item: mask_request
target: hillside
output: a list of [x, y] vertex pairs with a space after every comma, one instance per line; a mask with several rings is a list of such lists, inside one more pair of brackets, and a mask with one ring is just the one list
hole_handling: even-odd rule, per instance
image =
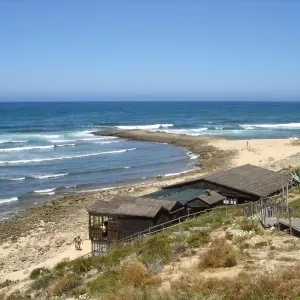
[[240, 209], [233, 209], [230, 214], [226, 214], [224, 209], [217, 214], [213, 212], [205, 216], [194, 219], [179, 226], [177, 225], [162, 232], [122, 245], [114, 245], [105, 257], [85, 257], [70, 261], [63, 261], [59, 263], [52, 269], [35, 269], [29, 274], [29, 278], [20, 282], [6, 282], [0, 283], [0, 299], [102, 299], [106, 300], [115, 299], [125, 300], [130, 299], [164, 299], [168, 300], [187, 299], [297, 299], [300, 289], [300, 243], [299, 239], [282, 232], [278, 232], [273, 229], [265, 230], [260, 226], [258, 220], [242, 218]]

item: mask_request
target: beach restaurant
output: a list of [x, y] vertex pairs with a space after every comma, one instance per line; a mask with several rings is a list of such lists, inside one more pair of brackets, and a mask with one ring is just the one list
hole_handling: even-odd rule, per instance
[[213, 173], [196, 179], [175, 184], [164, 187], [163, 190], [176, 191], [180, 190], [181, 191], [192, 189], [207, 190], [214, 191], [224, 196], [223, 203], [226, 204], [238, 204], [253, 201], [272, 196], [280, 192], [282, 188], [291, 185], [291, 176], [249, 164], [244, 165], [227, 170]]
[[136, 197], [123, 196], [119, 195], [112, 195], [103, 200], [102, 199], [95, 202], [88, 208], [89, 218], [89, 238], [92, 244], [92, 252], [96, 252], [100, 253], [106, 251], [107, 244], [127, 237], [141, 231], [146, 230], [153, 226], [159, 225], [177, 218], [180, 216], [185, 214], [185, 209], [180, 202], [171, 200]]

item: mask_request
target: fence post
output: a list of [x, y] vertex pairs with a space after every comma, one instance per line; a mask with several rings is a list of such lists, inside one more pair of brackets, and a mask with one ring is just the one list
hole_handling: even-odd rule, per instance
[[288, 211], [289, 225], [289, 234], [292, 235], [291, 221], [290, 208], [291, 207], [288, 207]]

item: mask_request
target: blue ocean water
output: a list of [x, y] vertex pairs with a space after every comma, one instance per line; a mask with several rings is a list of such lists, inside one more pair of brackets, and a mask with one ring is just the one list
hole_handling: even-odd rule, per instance
[[17, 211], [23, 208], [56, 198], [66, 194], [126, 185], [152, 180], [157, 175], [167, 176], [171, 174], [183, 172], [194, 168], [195, 156], [182, 149], [163, 144], [128, 141], [116, 138], [96, 137], [90, 134], [90, 131], [108, 129], [126, 129], [137, 128], [198, 135], [224, 136], [235, 139], [295, 137], [300, 135], [300, 102], [172, 102], [161, 102], [90, 102], [4, 103], [0, 103], [0, 216]]

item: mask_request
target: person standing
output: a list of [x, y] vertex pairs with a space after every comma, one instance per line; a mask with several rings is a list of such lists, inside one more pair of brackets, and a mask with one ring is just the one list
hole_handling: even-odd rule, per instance
[[79, 235], [77, 238], [78, 248], [78, 250], [83, 250], [81, 248], [81, 244], [83, 244], [82, 240]]

